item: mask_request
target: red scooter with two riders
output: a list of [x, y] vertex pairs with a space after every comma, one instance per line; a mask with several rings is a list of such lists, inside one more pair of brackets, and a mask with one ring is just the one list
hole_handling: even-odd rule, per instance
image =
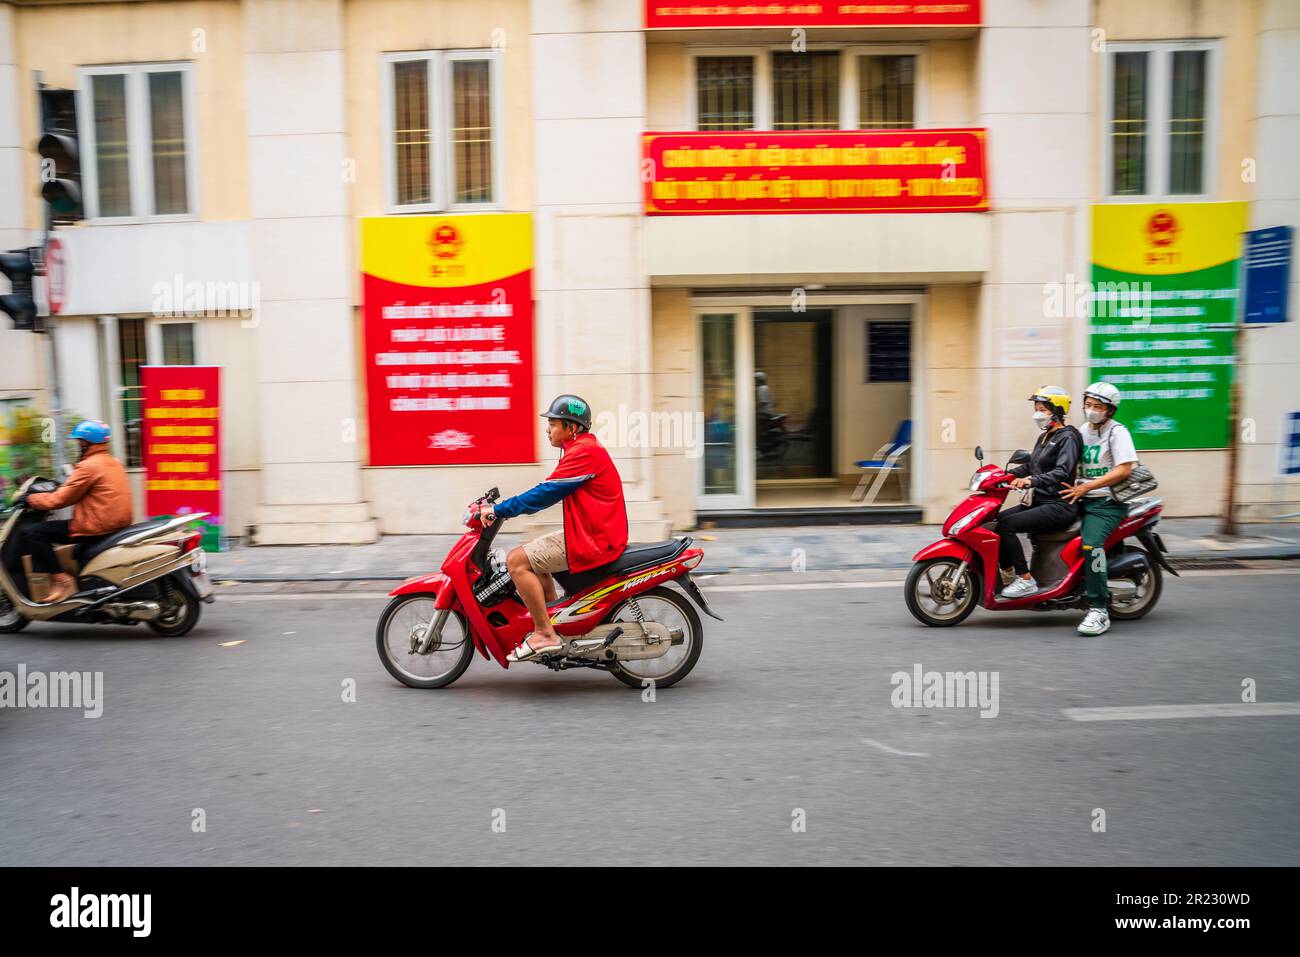
[[[967, 618], [978, 605], [992, 611], [1087, 609], [1084, 557], [1078, 519], [1062, 530], [1032, 535], [1031, 573], [1044, 586], [1032, 594], [1010, 599], [1002, 598], [997, 520], [1015, 476], [994, 464], [984, 465], [982, 448], [976, 447], [975, 456], [980, 465], [968, 484], [972, 494], [954, 509], [943, 525], [943, 538], [917, 552], [904, 589], [908, 609], [919, 622], [932, 627], [954, 626]], [[1162, 591], [1162, 570], [1178, 576], [1164, 556], [1168, 551], [1155, 529], [1163, 512], [1162, 500], [1153, 496], [1129, 500], [1127, 516], [1104, 543], [1112, 620], [1140, 619], [1156, 606]], [[1007, 468], [1029, 462], [1029, 453], [1021, 449], [1012, 455]]]
[[[554, 572], [554, 579], [566, 593], [547, 605], [553, 626], [564, 644], [559, 650], [525, 659], [556, 671], [585, 668], [607, 671], [627, 686], [666, 688], [683, 679], [694, 667], [702, 651], [703, 628], [695, 606], [719, 621], [689, 573], [702, 562], [703, 552], [686, 536], [664, 542], [628, 545], [616, 561], [582, 572]], [[469, 505], [464, 521], [468, 531], [454, 544], [437, 573], [410, 579], [394, 590], [376, 628], [378, 652], [387, 671], [400, 682], [419, 689], [449, 686], [467, 670], [475, 651], [508, 669], [507, 657], [535, 626], [509, 575], [503, 553], [491, 547], [506, 518], [484, 527], [479, 511], [499, 500], [496, 487]]]

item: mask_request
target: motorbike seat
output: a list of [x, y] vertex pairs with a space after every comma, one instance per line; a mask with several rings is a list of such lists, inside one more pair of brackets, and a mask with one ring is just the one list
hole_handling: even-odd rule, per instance
[[79, 547], [76, 553], [78, 564], [83, 567], [88, 564], [94, 557], [115, 546], [125, 539], [146, 530], [161, 526], [167, 523], [171, 519], [163, 518], [130, 525], [112, 533], [97, 543]]
[[556, 572], [553, 577], [565, 588], [566, 594], [575, 594], [612, 575], [626, 574], [667, 561], [680, 555], [691, 545], [692, 539], [686, 536], [655, 543], [639, 543], [629, 544], [617, 559], [604, 565], [580, 572]]
[[1081, 521], [1076, 518], [1071, 524], [1059, 530], [1042, 531], [1031, 534], [1031, 539], [1035, 542], [1043, 541], [1052, 542], [1058, 542], [1067, 541], [1079, 535], [1081, 531]]

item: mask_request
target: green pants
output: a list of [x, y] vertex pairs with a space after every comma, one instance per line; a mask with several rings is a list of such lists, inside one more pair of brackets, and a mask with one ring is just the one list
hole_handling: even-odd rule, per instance
[[1109, 604], [1108, 582], [1104, 542], [1127, 515], [1127, 506], [1110, 498], [1085, 498], [1081, 500], [1083, 512], [1081, 523], [1081, 534], [1086, 576], [1086, 592], [1091, 608], [1106, 610]]

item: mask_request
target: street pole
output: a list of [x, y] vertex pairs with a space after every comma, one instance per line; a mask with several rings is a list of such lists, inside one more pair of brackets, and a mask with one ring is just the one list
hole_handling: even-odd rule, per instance
[[[48, 202], [42, 202], [44, 212], [41, 251], [41, 274], [45, 277], [46, 311], [49, 315], [42, 318], [40, 325], [41, 333], [48, 339], [47, 368], [49, 377], [50, 411], [54, 433], [52, 459], [56, 481], [63, 482], [66, 462], [62, 416], [59, 361], [53, 314], [49, 308], [49, 281], [45, 251], [48, 247], [52, 224], [53, 210]], [[40, 126], [43, 131], [46, 127], [45, 104], [42, 96], [43, 82], [43, 72], [38, 70], [33, 72]]]

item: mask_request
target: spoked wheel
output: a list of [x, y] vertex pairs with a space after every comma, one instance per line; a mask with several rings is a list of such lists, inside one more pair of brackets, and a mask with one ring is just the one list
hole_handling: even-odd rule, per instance
[[394, 678], [411, 687], [427, 689], [444, 687], [458, 679], [468, 667], [474, 654], [474, 647], [464, 615], [456, 610], [447, 613], [440, 635], [421, 650], [439, 613], [433, 595], [403, 595], [393, 599], [385, 609], [377, 625], [376, 636], [379, 655], [385, 667]]
[[1124, 552], [1136, 552], [1144, 554], [1146, 568], [1139, 577], [1130, 579], [1125, 576], [1125, 580], [1132, 581], [1136, 587], [1135, 595], [1122, 597], [1112, 594], [1110, 598], [1110, 616], [1117, 620], [1137, 620], [1152, 610], [1158, 601], [1162, 591], [1162, 572], [1158, 563], [1142, 549], [1126, 547]]
[[909, 573], [905, 587], [905, 596], [908, 609], [917, 620], [928, 626], [941, 627], [956, 625], [968, 617], [978, 603], [978, 578], [967, 564], [959, 577], [956, 573], [962, 563], [952, 558], [938, 558], [917, 563]]
[[666, 626], [671, 636], [672, 643], [666, 654], [653, 658], [617, 662], [611, 673], [626, 685], [638, 689], [652, 685], [657, 689], [666, 688], [681, 680], [693, 669], [702, 651], [702, 625], [693, 604], [683, 595], [662, 585], [651, 589], [617, 606], [604, 622], [637, 622], [633, 601], [645, 620]]
[[0, 590], [0, 633], [17, 633], [27, 626], [29, 619], [20, 612], [6, 593]]
[[164, 637], [179, 637], [188, 633], [197, 625], [201, 612], [201, 601], [171, 580], [165, 580], [161, 583], [163, 592], [161, 602], [162, 610], [159, 617], [147, 622], [148, 626], [157, 634]]

